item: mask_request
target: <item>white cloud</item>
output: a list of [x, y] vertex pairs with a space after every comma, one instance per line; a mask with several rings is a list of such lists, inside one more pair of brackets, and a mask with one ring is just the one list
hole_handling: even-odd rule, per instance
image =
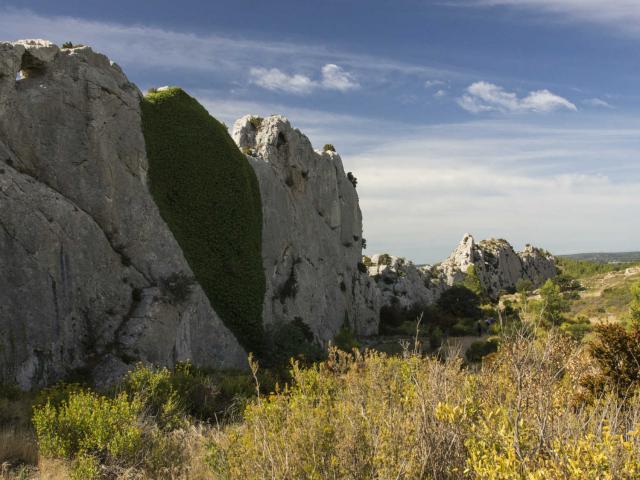
[[338, 90], [344, 92], [361, 87], [355, 79], [353, 75], [345, 71], [340, 67], [334, 64], [327, 64], [322, 67], [322, 85], [325, 89], [334, 90]]
[[447, 92], [444, 90], [441, 89], [437, 91], [432, 95], [436, 98], [442, 98], [446, 96], [447, 96]]
[[288, 75], [276, 68], [267, 69], [263, 68], [251, 68], [250, 73], [251, 82], [266, 89], [276, 91], [280, 91], [297, 94], [304, 94], [309, 93], [319, 85], [307, 76], [298, 74], [292, 75]]
[[464, 0], [466, 5], [483, 6], [510, 6], [520, 8], [526, 8], [533, 11], [546, 13], [553, 19], [559, 20], [566, 19], [607, 25], [615, 29], [635, 34], [640, 34], [640, 2], [636, 0], [469, 0]]
[[360, 87], [354, 76], [335, 64], [325, 64], [321, 70], [321, 80], [316, 80], [312, 79], [308, 76], [300, 74], [289, 75], [276, 68], [269, 69], [258, 67], [251, 68], [250, 73], [250, 82], [266, 89], [274, 91], [279, 91], [296, 94], [308, 94], [317, 89], [333, 90], [344, 92], [356, 89]]
[[556, 95], [545, 89], [531, 92], [526, 96], [521, 98], [515, 93], [506, 91], [501, 87], [491, 83], [480, 81], [472, 84], [467, 88], [467, 92], [458, 100], [458, 104], [464, 109], [473, 113], [489, 112], [494, 111], [506, 113], [539, 112], [549, 112], [561, 109], [576, 111], [577, 107], [565, 98]]
[[614, 107], [613, 106], [604, 100], [597, 98], [591, 98], [583, 101], [584, 104], [592, 107], [601, 108], [606, 108], [610, 109]]

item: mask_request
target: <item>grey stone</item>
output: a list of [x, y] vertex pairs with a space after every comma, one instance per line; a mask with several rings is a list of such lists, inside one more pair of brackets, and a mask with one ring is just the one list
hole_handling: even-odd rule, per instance
[[[51, 383], [77, 368], [93, 368], [109, 355], [128, 361], [139, 360], [165, 365], [188, 359], [199, 365], [215, 367], [240, 367], [246, 364], [245, 353], [211, 307], [200, 286], [195, 283], [187, 300], [178, 303], [162, 292], [162, 281], [174, 273], [194, 277], [177, 243], [161, 217], [147, 187], [147, 161], [140, 114], [140, 92], [108, 58], [85, 47], [61, 50], [45, 41], [21, 41], [15, 44], [0, 43], [0, 246], [0, 381], [16, 381], [24, 388]], [[16, 81], [19, 70], [29, 70], [25, 78]]]

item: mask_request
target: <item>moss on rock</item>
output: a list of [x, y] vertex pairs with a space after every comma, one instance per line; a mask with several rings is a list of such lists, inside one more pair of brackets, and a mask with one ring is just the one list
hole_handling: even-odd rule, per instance
[[262, 213], [259, 187], [255, 173], [222, 124], [215, 119], [193, 98], [179, 88], [167, 88], [149, 92], [142, 102], [143, 128], [149, 162], [150, 190], [163, 218], [168, 225], [182, 249], [196, 279], [207, 295], [212, 306], [246, 349], [260, 354], [264, 338], [261, 316], [265, 285], [261, 251]]

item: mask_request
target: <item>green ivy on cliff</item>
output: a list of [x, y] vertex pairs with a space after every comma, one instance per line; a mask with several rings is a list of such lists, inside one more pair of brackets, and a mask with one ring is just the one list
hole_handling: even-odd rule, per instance
[[151, 192], [163, 218], [176, 238], [197, 280], [207, 295], [212, 306], [246, 349], [260, 354], [264, 338], [261, 316], [265, 287], [265, 280], [261, 255], [262, 213], [259, 186], [255, 173], [222, 124], [215, 119], [193, 98], [178, 87], [156, 91], [150, 91], [142, 102], [143, 128], [149, 162], [149, 176]]

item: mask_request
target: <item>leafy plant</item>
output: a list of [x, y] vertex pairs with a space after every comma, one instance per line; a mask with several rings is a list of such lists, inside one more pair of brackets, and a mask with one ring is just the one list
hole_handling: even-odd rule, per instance
[[336, 152], [336, 151], [335, 147], [331, 144], [325, 144], [323, 148], [323, 152], [331, 151], [332, 152]]
[[178, 88], [169, 88], [147, 94], [142, 103], [143, 128], [149, 161], [150, 190], [163, 218], [168, 225], [181, 247], [197, 281], [201, 285], [213, 307], [247, 350], [262, 353], [264, 334], [261, 317], [265, 285], [261, 251], [262, 229], [262, 211], [260, 193], [255, 173], [222, 124], [216, 120], [194, 99]]

